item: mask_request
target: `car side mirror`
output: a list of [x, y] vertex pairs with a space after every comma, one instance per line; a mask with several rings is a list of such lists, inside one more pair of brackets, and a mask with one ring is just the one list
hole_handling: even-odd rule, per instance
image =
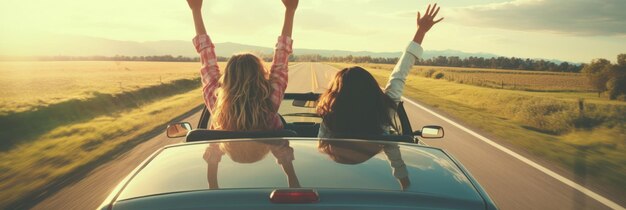
[[192, 127], [190, 123], [188, 122], [179, 122], [181, 123], [176, 123], [168, 125], [166, 131], [167, 136], [170, 138], [174, 138], [183, 137], [187, 136], [187, 133], [192, 130]]
[[427, 125], [429, 126], [424, 126], [421, 130], [413, 132], [413, 135], [418, 136], [422, 138], [432, 139], [436, 138], [440, 138], [444, 137], [444, 131], [443, 127], [435, 125]]

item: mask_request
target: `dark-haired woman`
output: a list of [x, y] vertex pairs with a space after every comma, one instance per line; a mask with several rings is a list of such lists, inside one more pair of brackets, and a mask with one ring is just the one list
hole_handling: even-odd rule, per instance
[[392, 124], [392, 115], [396, 108], [396, 104], [401, 100], [406, 78], [416, 59], [421, 57], [423, 50], [421, 45], [425, 35], [432, 26], [444, 19], [433, 20], [439, 11], [436, 3], [433, 7], [429, 6], [423, 17], [418, 11], [417, 22], [418, 28], [414, 37], [396, 65], [383, 92], [372, 75], [364, 69], [358, 66], [346, 68], [337, 73], [329, 89], [321, 96], [317, 111], [323, 119], [318, 136], [323, 138], [347, 136], [377, 135], [388, 134]]

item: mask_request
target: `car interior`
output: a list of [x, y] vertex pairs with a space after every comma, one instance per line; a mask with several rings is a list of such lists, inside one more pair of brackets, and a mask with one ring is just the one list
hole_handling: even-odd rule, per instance
[[[254, 138], [291, 137], [317, 137], [320, 126], [321, 119], [316, 113], [315, 108], [320, 95], [319, 93], [287, 93], [279, 110], [280, 117], [284, 125], [284, 129], [273, 131], [231, 131], [209, 130], [207, 129], [210, 118], [210, 113], [205, 107], [202, 113], [197, 128], [188, 132], [185, 136], [187, 142], [212, 140], [221, 139]], [[407, 142], [416, 143], [415, 135], [421, 135], [421, 131], [413, 132], [402, 102], [400, 102], [394, 115], [393, 120], [394, 125], [392, 126], [391, 135], [385, 135], [367, 136], [350, 134], [342, 135], [338, 135], [334, 138], [353, 139], [378, 140], [400, 142]], [[169, 136], [172, 137], [184, 137], [182, 136]]]
[[271, 131], [228, 131], [214, 130], [200, 129], [196, 129], [189, 132], [186, 137], [186, 142], [201, 141], [221, 139], [229, 139], [248, 138], [252, 137], [257, 138], [287, 137], [297, 137], [298, 135], [297, 133], [291, 130], [286, 129]]

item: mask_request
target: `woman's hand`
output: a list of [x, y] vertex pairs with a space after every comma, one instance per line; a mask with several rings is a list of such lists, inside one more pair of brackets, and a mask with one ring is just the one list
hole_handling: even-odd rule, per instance
[[299, 0], [281, 0], [284, 5], [286, 9], [285, 13], [283, 26], [281, 34], [281, 36], [285, 36], [290, 37], [292, 36], [292, 31], [294, 18], [296, 9], [298, 5]]
[[426, 33], [430, 30], [432, 26], [438, 23], [444, 19], [442, 18], [437, 19], [439, 20], [434, 20], [439, 11], [440, 8], [435, 4], [433, 5], [431, 9], [431, 5], [429, 4], [425, 14], [422, 17], [420, 12], [418, 12], [417, 19], [417, 26], [418, 28], [413, 40], [415, 42], [419, 44], [422, 44], [424, 38]]
[[207, 147], [203, 155], [203, 158], [208, 165], [210, 163], [211, 151], [210, 152], [211, 148], [209, 147]]
[[203, 0], [187, 0], [189, 7], [193, 10], [199, 10], [201, 9]]
[[286, 10], [291, 11], [295, 11], [298, 5], [299, 1], [300, 0], [282, 0], [283, 3], [286, 9]]
[[410, 180], [409, 180], [408, 176], [400, 179], [398, 179], [398, 180], [400, 184], [402, 190], [404, 191], [408, 189], [408, 188], [411, 184]]
[[431, 5], [429, 4], [427, 9], [425, 15], [422, 17], [420, 12], [418, 11], [417, 21], [418, 31], [422, 31], [425, 33], [434, 25], [439, 22], [443, 20], [443, 18], [441, 18], [435, 21], [434, 20], [440, 9], [435, 3], [431, 10]]

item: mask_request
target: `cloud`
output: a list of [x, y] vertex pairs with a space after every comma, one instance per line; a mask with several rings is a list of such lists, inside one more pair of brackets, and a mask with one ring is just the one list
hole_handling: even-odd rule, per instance
[[446, 19], [457, 24], [525, 31], [544, 31], [562, 34], [581, 36], [626, 36], [626, 2], [621, 0], [516, 0], [508, 2], [458, 8], [454, 9], [447, 15]]

